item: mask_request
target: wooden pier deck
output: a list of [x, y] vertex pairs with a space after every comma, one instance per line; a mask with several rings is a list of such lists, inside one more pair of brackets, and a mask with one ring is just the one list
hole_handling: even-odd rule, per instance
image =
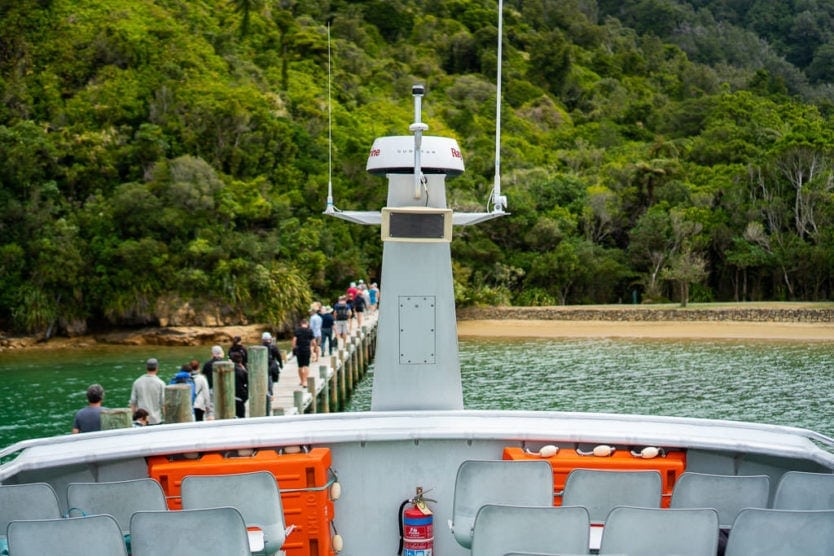
[[322, 355], [317, 362], [311, 362], [307, 388], [301, 388], [298, 384], [298, 370], [296, 358], [290, 356], [285, 362], [277, 385], [273, 386], [272, 415], [288, 415], [302, 413], [322, 413], [343, 411], [356, 385], [365, 375], [375, 352], [378, 313], [365, 313], [361, 328], [353, 321], [347, 345], [340, 345], [338, 350], [331, 356]]

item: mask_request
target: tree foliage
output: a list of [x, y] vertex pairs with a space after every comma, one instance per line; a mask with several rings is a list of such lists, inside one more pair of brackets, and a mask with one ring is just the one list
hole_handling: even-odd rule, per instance
[[[385, 182], [364, 172], [368, 147], [376, 136], [406, 133], [411, 117], [409, 90], [416, 81], [427, 84], [424, 115], [432, 134], [455, 136], [463, 148], [468, 172], [449, 182], [448, 202], [458, 210], [482, 209], [492, 184], [497, 18], [494, 0], [344, 1], [20, 0], [0, 7], [0, 328], [49, 334], [91, 326], [150, 325], [191, 313], [220, 322], [264, 322], [286, 328], [315, 298], [329, 300], [356, 278], [379, 279], [381, 248], [376, 230], [321, 216], [330, 182], [340, 209], [376, 210], [385, 203]], [[639, 292], [644, 299], [831, 299], [834, 283], [834, 183], [832, 119], [834, 103], [834, 9], [828, 2], [703, 0], [505, 1], [502, 176], [512, 215], [477, 227], [455, 230], [455, 294], [458, 303], [572, 304], [629, 301]], [[332, 38], [332, 130], [328, 105], [328, 24]]]

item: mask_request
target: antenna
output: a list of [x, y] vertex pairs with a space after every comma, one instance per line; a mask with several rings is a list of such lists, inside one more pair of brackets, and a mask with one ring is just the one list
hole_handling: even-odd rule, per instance
[[331, 46], [330, 23], [328, 21], [327, 26], [328, 62], [328, 127], [328, 193], [325, 214], [331, 214], [335, 212], [332, 189], [332, 113], [331, 90], [331, 79], [332, 67]]
[[506, 196], [501, 196], [500, 153], [501, 121], [502, 76], [502, 61], [503, 23], [503, 0], [499, 0], [498, 34], [497, 65], [496, 115], [495, 158], [495, 167], [492, 200], [494, 208], [493, 211], [497, 213], [503, 213], [507, 202]]
[[414, 151], [414, 199], [419, 199], [422, 195], [422, 190], [423, 176], [421, 166], [421, 155], [422, 133], [428, 129], [427, 125], [421, 121], [421, 103], [422, 97], [425, 93], [425, 87], [420, 84], [412, 86], [412, 93], [414, 100], [414, 117], [415, 121], [409, 126], [409, 130], [413, 132], [415, 144]]

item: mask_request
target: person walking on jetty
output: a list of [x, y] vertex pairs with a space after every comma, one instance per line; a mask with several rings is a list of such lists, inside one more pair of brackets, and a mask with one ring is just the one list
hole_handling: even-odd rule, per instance
[[334, 321], [335, 331], [337, 339], [337, 350], [339, 347], [338, 340], [341, 340], [341, 347], [347, 344], [347, 336], [349, 332], [350, 323], [350, 319], [352, 315], [351, 307], [347, 302], [347, 296], [342, 295], [333, 307], [334, 313]]
[[282, 355], [279, 348], [274, 344], [274, 340], [270, 332], [264, 332], [262, 335], [262, 345], [267, 348], [268, 368], [268, 373], [271, 380], [275, 383], [279, 381], [280, 374], [284, 364]]
[[158, 368], [158, 360], [155, 358], [149, 358], [146, 363], [146, 374], [136, 379], [133, 384], [130, 397], [130, 406], [131, 412], [135, 412], [140, 407], [145, 409], [149, 412], [148, 423], [152, 425], [160, 424], [163, 421], [165, 382], [157, 376]]
[[292, 343], [292, 348], [297, 360], [299, 381], [299, 386], [306, 387], [309, 373], [309, 366], [312, 352], [317, 348], [316, 341], [307, 319], [302, 319], [295, 331]]
[[237, 418], [246, 418], [246, 403], [248, 400], [248, 372], [242, 361], [241, 353], [237, 352], [231, 354], [230, 358], [234, 365], [235, 402], [235, 414]]
[[224, 353], [222, 347], [218, 345], [216, 345], [211, 348], [211, 359], [205, 362], [202, 369], [202, 374], [206, 377], [210, 390], [213, 390], [213, 365], [216, 361], [220, 361], [224, 359]]
[[233, 345], [229, 348], [228, 353], [230, 358], [233, 353], [240, 353], [242, 357], [242, 364], [248, 368], [248, 352], [244, 345], [243, 347], [242, 341], [240, 336], [233, 336]]
[[191, 376], [194, 384], [195, 392], [193, 407], [195, 421], [213, 420], [213, 409], [210, 389], [206, 377], [202, 374], [200, 364], [198, 360], [195, 359], [190, 362]]
[[380, 299], [380, 292], [377, 283], [373, 282], [368, 290], [370, 303], [369, 304], [369, 309], [371, 313], [376, 312]]
[[366, 305], [366, 299], [362, 289], [360, 289], [356, 295], [350, 300], [353, 313], [356, 318], [357, 325], [357, 329], [361, 329], [363, 322], [363, 317]]
[[316, 343], [316, 348], [312, 350], [312, 362], [318, 362], [320, 351], [320, 347], [322, 344], [322, 318], [320, 314], [321, 308], [321, 302], [314, 302], [310, 308], [310, 329], [312, 330]]
[[334, 320], [332, 307], [328, 306], [324, 306], [321, 311], [322, 326], [321, 327], [321, 342], [319, 345], [322, 355], [332, 355], [334, 338], [333, 334]]
[[77, 412], [74, 417], [72, 433], [92, 432], [101, 430], [101, 414], [104, 392], [102, 386], [98, 384], [93, 384], [88, 387], [86, 394], [88, 405]]

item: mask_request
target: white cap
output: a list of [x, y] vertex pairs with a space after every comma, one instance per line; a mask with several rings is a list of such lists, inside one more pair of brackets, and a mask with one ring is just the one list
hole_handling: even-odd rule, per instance
[[212, 356], [217, 357], [223, 357], [224, 353], [222, 347], [218, 345], [214, 345], [211, 350]]
[[270, 332], [264, 332], [262, 335], [262, 340], [272, 340], [272, 336]]

